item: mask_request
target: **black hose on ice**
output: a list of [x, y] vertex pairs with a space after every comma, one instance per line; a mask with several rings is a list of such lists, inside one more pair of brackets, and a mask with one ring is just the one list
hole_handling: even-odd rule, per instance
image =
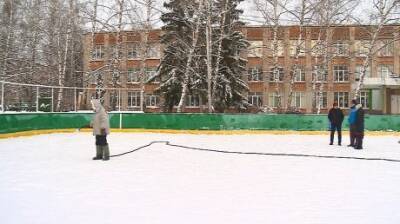
[[400, 160], [396, 159], [378, 158], [353, 157], [339, 156], [320, 155], [304, 154], [281, 153], [271, 153], [253, 152], [249, 152], [231, 151], [211, 149], [202, 148], [194, 147], [172, 144], [168, 141], [153, 141], [148, 144], [139, 147], [127, 152], [109, 156], [112, 157], [116, 157], [124, 155], [138, 151], [138, 150], [146, 148], [154, 144], [160, 143], [164, 143], [169, 146], [182, 149], [199, 151], [219, 153], [228, 154], [249, 155], [264, 156], [273, 156], [296, 157], [303, 157], [316, 158], [337, 159], [348, 159], [357, 160], [378, 161], [395, 162], [400, 163]]

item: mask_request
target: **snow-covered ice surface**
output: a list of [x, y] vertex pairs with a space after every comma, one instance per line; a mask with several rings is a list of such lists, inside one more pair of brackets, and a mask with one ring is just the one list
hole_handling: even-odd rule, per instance
[[[131, 154], [113, 158], [109, 162], [91, 160], [94, 154], [93, 136], [89, 133], [72, 133], [33, 136], [0, 140], [0, 224], [21, 224], [122, 223], [186, 223], [207, 223], [252, 224], [256, 223], [337, 224], [400, 224], [400, 163], [393, 162], [316, 158], [242, 155], [186, 150], [159, 143]], [[345, 147], [327, 145], [328, 136], [281, 135], [190, 135], [135, 133], [113, 133], [109, 138], [111, 154], [121, 153], [157, 140], [167, 140], [175, 144], [222, 150], [344, 156], [373, 157], [400, 159], [400, 148], [397, 137], [365, 137], [365, 150], [358, 151]], [[343, 141], [348, 144], [348, 137]]]

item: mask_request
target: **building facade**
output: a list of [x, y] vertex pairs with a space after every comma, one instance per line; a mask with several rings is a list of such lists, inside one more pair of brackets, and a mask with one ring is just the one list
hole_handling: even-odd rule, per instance
[[[318, 27], [283, 26], [279, 28], [277, 42], [273, 41], [273, 29], [269, 27], [243, 27], [242, 31], [250, 44], [249, 50], [241, 55], [248, 60], [248, 71], [243, 78], [249, 84], [248, 102], [253, 105], [249, 111], [253, 112], [266, 111], [275, 111], [280, 100], [282, 108], [295, 108], [295, 111], [303, 113], [314, 113], [318, 110], [322, 113], [326, 113], [333, 103], [338, 102], [340, 107], [347, 109], [354, 96], [354, 92], [359, 82], [360, 74], [370, 42], [367, 35], [368, 27], [362, 26], [338, 26], [330, 28], [327, 32]], [[98, 33], [93, 36], [89, 34], [85, 36], [84, 43], [85, 49], [84, 53], [85, 85], [94, 88], [96, 83], [96, 73], [102, 73], [104, 78], [104, 86], [118, 88], [118, 110], [131, 111], [160, 112], [162, 100], [154, 91], [160, 84], [157, 80], [142, 86], [139, 81], [140, 74], [150, 77], [154, 75], [163, 52], [163, 47], [160, 43], [161, 30], [152, 30], [148, 32], [125, 32], [121, 34], [119, 52], [117, 47], [116, 35], [112, 33]], [[365, 79], [359, 100], [370, 113], [381, 114], [400, 114], [400, 40], [400, 26], [387, 26], [380, 32], [378, 40], [374, 46], [375, 53], [369, 61], [369, 66], [366, 71]], [[207, 112], [207, 105], [201, 97], [194, 95], [189, 95], [186, 101], [185, 112]], [[110, 61], [115, 59], [115, 53], [119, 56], [118, 66], [120, 73], [120, 82], [112, 84], [112, 72], [110, 68]], [[110, 108], [112, 90], [105, 93], [105, 106]], [[326, 38], [325, 50], [323, 55], [319, 54], [321, 38]], [[86, 92], [86, 105], [90, 105], [89, 100], [95, 95], [94, 90]], [[324, 59], [328, 68], [322, 72], [316, 72]], [[273, 72], [274, 65], [278, 65], [279, 69]], [[291, 94], [291, 103], [287, 100]]]

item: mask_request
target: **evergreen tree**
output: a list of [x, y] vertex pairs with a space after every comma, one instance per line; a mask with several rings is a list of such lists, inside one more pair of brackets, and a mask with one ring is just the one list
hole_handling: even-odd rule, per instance
[[[202, 74], [200, 62], [204, 61], [199, 54], [201, 47], [196, 47], [200, 45], [194, 42], [194, 37], [196, 26], [200, 17], [198, 1], [184, 0], [173, 0], [163, 5], [170, 11], [161, 16], [161, 19], [164, 23], [163, 29], [165, 32], [161, 39], [161, 43], [165, 46], [164, 55], [159, 66], [157, 75], [149, 81], [159, 77], [162, 84], [156, 91], [162, 95], [164, 99], [164, 110], [170, 112], [172, 111], [174, 105], [178, 104], [183, 93], [183, 88], [185, 81], [185, 74], [190, 74], [187, 84], [188, 93], [196, 92], [200, 87], [204, 85], [204, 81], [201, 81]], [[192, 58], [189, 58], [190, 54], [192, 54]], [[192, 46], [196, 46], [193, 50]]]
[[[212, 66], [212, 97], [211, 101], [215, 111], [222, 112], [233, 106], [237, 109], [244, 109], [247, 105], [246, 93], [249, 89], [246, 83], [242, 78], [246, 70], [246, 60], [240, 57], [240, 53], [250, 45], [239, 30], [243, 24], [239, 21], [239, 15], [243, 12], [236, 7], [243, 0], [202, 0], [198, 1], [186, 0], [172, 0], [163, 5], [170, 11], [160, 16], [164, 24], [163, 28], [165, 32], [160, 42], [165, 46], [164, 55], [159, 66], [157, 75], [153, 79], [160, 77], [161, 85], [156, 91], [162, 95], [164, 100], [164, 111], [172, 112], [173, 106], [179, 103], [178, 112], [184, 104], [187, 94], [197, 94], [204, 99], [207, 95], [207, 70], [206, 29], [210, 28], [212, 34], [211, 43], [212, 58], [211, 62]], [[211, 15], [211, 23], [206, 23], [206, 15]], [[212, 7], [205, 7], [209, 2]]]
[[215, 4], [215, 10], [218, 14], [219, 26], [213, 31], [215, 40], [213, 48], [213, 52], [217, 52], [214, 60], [216, 64], [215, 66], [213, 94], [213, 103], [214, 109], [218, 112], [223, 112], [228, 108], [232, 106], [239, 110], [243, 110], [247, 108], [248, 104], [246, 94], [249, 89], [247, 84], [243, 79], [243, 74], [246, 73], [246, 67], [247, 61], [240, 56], [240, 53], [250, 45], [239, 29], [245, 24], [239, 21], [239, 17], [244, 11], [237, 9], [238, 5], [244, 0], [217, 0]]

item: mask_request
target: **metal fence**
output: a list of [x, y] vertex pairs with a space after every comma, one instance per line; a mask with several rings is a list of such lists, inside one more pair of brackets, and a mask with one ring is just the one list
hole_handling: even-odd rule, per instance
[[[108, 109], [120, 111], [122, 107], [122, 98], [126, 98], [129, 91], [141, 91], [137, 89], [127, 88], [91, 88], [58, 86], [54, 86], [35, 84], [18, 83], [14, 82], [0, 81], [0, 89], [1, 93], [0, 110], [2, 112], [10, 111], [17, 112], [67, 112], [92, 109], [90, 107], [90, 99], [94, 98], [98, 98], [99, 95], [105, 96], [108, 100], [107, 104], [113, 104], [108, 102], [114, 102], [114, 108], [109, 107]], [[140, 111], [143, 109], [139, 107], [133, 110]]]

